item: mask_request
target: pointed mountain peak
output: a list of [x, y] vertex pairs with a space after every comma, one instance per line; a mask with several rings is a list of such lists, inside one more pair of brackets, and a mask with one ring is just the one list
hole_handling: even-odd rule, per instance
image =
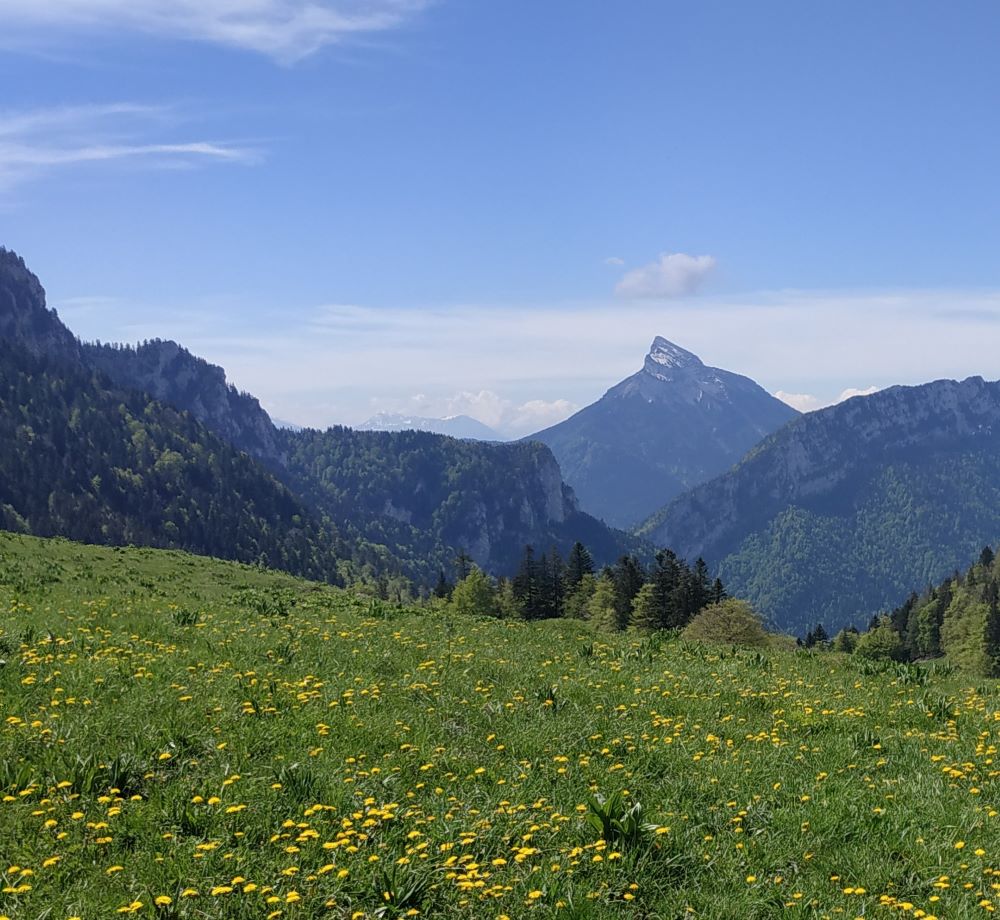
[[665, 370], [698, 367], [704, 367], [703, 362], [694, 354], [658, 335], [653, 341], [645, 362], [645, 370], [655, 376], [661, 376]]

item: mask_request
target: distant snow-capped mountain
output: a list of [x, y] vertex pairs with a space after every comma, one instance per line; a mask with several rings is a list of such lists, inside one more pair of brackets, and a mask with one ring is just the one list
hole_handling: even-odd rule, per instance
[[475, 419], [466, 415], [456, 415], [443, 418], [431, 418], [405, 415], [396, 413], [381, 412], [355, 427], [359, 430], [372, 431], [396, 431], [417, 430], [446, 435], [457, 438], [486, 441], [504, 441], [508, 439], [495, 430]]

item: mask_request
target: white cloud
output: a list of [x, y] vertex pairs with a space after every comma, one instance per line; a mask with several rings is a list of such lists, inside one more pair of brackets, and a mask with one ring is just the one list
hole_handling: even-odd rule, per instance
[[801, 412], [809, 412], [832, 405], [837, 404], [854, 397], [872, 395], [882, 388], [874, 385], [863, 389], [855, 388], [846, 388], [834, 399], [825, 401], [812, 394], [792, 393], [779, 390], [772, 395]]
[[790, 393], [780, 390], [773, 394], [776, 398], [801, 412], [807, 412], [812, 411], [821, 407], [821, 401], [815, 396], [810, 394]]
[[502, 396], [492, 390], [483, 389], [476, 391], [464, 391], [433, 397], [420, 393], [408, 398], [396, 398], [374, 397], [369, 400], [369, 411], [419, 415], [424, 417], [441, 418], [457, 415], [464, 415], [474, 418], [507, 437], [518, 438], [534, 433], [559, 422], [573, 414], [579, 407], [568, 400], [559, 398], [551, 400], [535, 399], [520, 401]]
[[707, 255], [693, 256], [682, 253], [663, 253], [653, 262], [626, 273], [617, 285], [615, 291], [618, 296], [631, 299], [666, 299], [686, 296], [696, 292], [717, 264], [715, 258]]
[[882, 388], [875, 386], [870, 386], [864, 389], [850, 388], [846, 389], [842, 392], [837, 400], [838, 403], [854, 397], [863, 396], [868, 396], [878, 392]]
[[[180, 302], [135, 304], [84, 302], [70, 323], [84, 337], [109, 341], [159, 336], [171, 337], [226, 368], [237, 385], [262, 397], [278, 416], [315, 425], [360, 422], [380, 409], [440, 417], [462, 411], [490, 424], [517, 417], [516, 409], [536, 401], [555, 406], [549, 416], [539, 407], [517, 433], [528, 433], [558, 420], [557, 413], [591, 403], [621, 379], [639, 370], [653, 336], [660, 334], [699, 355], [708, 364], [746, 374], [771, 391], [806, 400], [798, 408], [810, 409], [836, 402], [860, 381], [882, 387], [973, 375], [1000, 379], [1000, 354], [995, 347], [1000, 311], [1000, 291], [811, 291], [793, 290], [670, 302], [638, 301], [387, 307], [348, 305], [324, 308], [290, 305], [270, 310], [266, 304], [229, 297], [200, 308], [197, 290]], [[416, 392], [425, 395], [421, 405], [407, 403]], [[235, 322], [238, 315], [253, 315], [253, 324]]]
[[550, 401], [533, 399], [513, 408], [504, 426], [506, 430], [523, 434], [529, 434], [557, 424], [576, 412], [580, 407], [566, 399], [557, 399]]
[[60, 34], [106, 34], [118, 31], [140, 32], [166, 38], [203, 41], [259, 52], [284, 62], [294, 62], [330, 44], [341, 43], [351, 38], [395, 28], [426, 7], [431, 0], [1, 0], [0, 7], [8, 43], [49, 44]]
[[55, 169], [114, 161], [131, 161], [148, 167], [179, 166], [191, 167], [211, 162], [251, 162], [258, 156], [251, 149], [224, 142], [171, 136], [177, 129], [178, 116], [171, 108], [128, 104], [44, 108], [28, 111], [0, 112], [0, 189], [9, 188]]
[[615, 267], [620, 267], [625, 265], [625, 260], [619, 257], [615, 256], [611, 256], [604, 260], [604, 264]]

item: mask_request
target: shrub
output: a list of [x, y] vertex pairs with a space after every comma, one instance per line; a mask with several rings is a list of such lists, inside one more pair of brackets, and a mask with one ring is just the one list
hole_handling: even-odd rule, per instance
[[859, 637], [856, 644], [854, 654], [860, 658], [872, 660], [902, 660], [905, 655], [904, 647], [898, 632], [893, 628], [888, 617], [882, 617], [878, 626], [870, 630]]
[[748, 646], [763, 647], [769, 645], [769, 637], [759, 617], [746, 601], [731, 598], [709, 606], [696, 615], [684, 630], [682, 635], [687, 640]]

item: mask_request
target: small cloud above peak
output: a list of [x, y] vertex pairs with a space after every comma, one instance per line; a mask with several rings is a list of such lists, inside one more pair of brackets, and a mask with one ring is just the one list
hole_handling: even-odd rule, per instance
[[694, 256], [683, 253], [663, 253], [653, 262], [627, 272], [616, 285], [615, 292], [619, 297], [630, 299], [671, 299], [693, 294], [700, 288], [717, 264], [715, 257], [707, 255]]
[[625, 260], [620, 257], [612, 256], [604, 259], [604, 264], [610, 266], [616, 267], [620, 267], [625, 265]]

